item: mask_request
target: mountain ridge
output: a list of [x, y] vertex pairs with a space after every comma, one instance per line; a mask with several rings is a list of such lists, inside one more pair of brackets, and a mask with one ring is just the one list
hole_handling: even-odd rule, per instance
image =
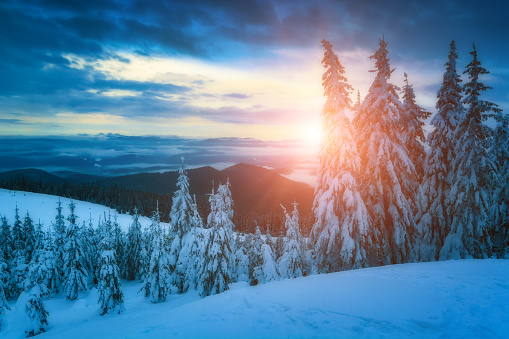
[[[195, 195], [199, 206], [208, 206], [208, 199], [213, 187], [221, 183], [225, 183], [229, 180], [233, 199], [237, 213], [251, 215], [282, 214], [280, 205], [290, 208], [294, 201], [299, 202], [299, 210], [302, 216], [310, 216], [313, 199], [313, 188], [307, 184], [293, 181], [270, 170], [262, 167], [241, 163], [239, 163], [221, 170], [208, 166], [190, 169], [186, 169], [189, 179], [191, 195]], [[85, 184], [114, 189], [118, 187], [137, 192], [145, 192], [160, 195], [173, 196], [178, 176], [178, 171], [170, 171], [162, 173], [142, 173], [111, 177], [100, 177], [74, 172], [60, 172], [63, 177], [38, 169], [22, 169], [0, 173], [0, 182], [18, 178], [43, 183], [47, 182], [61, 184], [68, 182], [77, 185]]]

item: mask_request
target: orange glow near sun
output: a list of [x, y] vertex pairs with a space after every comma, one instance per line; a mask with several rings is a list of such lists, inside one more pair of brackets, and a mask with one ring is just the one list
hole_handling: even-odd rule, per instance
[[318, 123], [309, 124], [304, 128], [302, 136], [302, 139], [307, 142], [311, 145], [315, 146], [320, 144], [322, 132], [320, 124], [317, 122]]

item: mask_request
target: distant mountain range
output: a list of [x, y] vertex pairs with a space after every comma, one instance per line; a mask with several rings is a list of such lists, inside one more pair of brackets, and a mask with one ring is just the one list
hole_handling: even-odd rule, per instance
[[[281, 213], [280, 203], [289, 210], [294, 200], [298, 202], [301, 215], [310, 215], [313, 199], [313, 188], [306, 184], [292, 181], [270, 170], [257, 166], [240, 163], [220, 171], [208, 166], [187, 170], [190, 182], [190, 193], [195, 195], [199, 204], [207, 204], [208, 196], [212, 190], [213, 186], [217, 188], [219, 183], [225, 183], [229, 178], [236, 211], [237, 210], [259, 214]], [[178, 172], [174, 171], [163, 173], [143, 173], [113, 177], [104, 177], [73, 172], [60, 172], [50, 173], [37, 169], [23, 169], [0, 173], [0, 182], [23, 178], [35, 182], [62, 184], [66, 182], [78, 185], [89, 184], [105, 187], [118, 187], [131, 190], [171, 196], [176, 189], [176, 183], [178, 176]]]

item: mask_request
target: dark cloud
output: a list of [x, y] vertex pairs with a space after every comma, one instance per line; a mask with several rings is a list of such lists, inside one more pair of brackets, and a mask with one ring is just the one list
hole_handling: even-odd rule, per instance
[[230, 94], [225, 94], [224, 97], [238, 99], [247, 99], [252, 97], [252, 95], [245, 94], [241, 93], [228, 93]]
[[5, 124], [26, 124], [26, 122], [20, 119], [14, 119], [4, 118], [0, 118], [0, 123]]
[[239, 46], [229, 44], [232, 40], [248, 46], [253, 44], [251, 51], [260, 53], [259, 45], [268, 46], [315, 46], [324, 35], [347, 44], [371, 46], [383, 34], [399, 48], [423, 53], [437, 50], [431, 43], [447, 42], [453, 37], [459, 39], [482, 40], [492, 46], [497, 40], [507, 38], [509, 33], [507, 20], [508, 8], [501, 0], [482, 3], [475, 1], [439, 1], [435, 0], [423, 2], [401, 0], [393, 1], [278, 1], [232, 0], [210, 1], [203, 0], [175, 1], [146, 1], [142, 0], [122, 1], [7, 1], [0, 7], [0, 19], [3, 38], [11, 48], [16, 46], [96, 55], [104, 45], [129, 46], [143, 54], [147, 53], [147, 46], [159, 45], [168, 53], [180, 53], [209, 57], [221, 52], [228, 54]]
[[[160, 94], [191, 94], [193, 89], [187, 87], [130, 81], [112, 81], [90, 67], [78, 69], [63, 56], [70, 54], [92, 61], [99, 59], [114, 59], [125, 63], [130, 61], [111, 51], [118, 49], [132, 51], [140, 55], [184, 55], [202, 59], [227, 60], [242, 56], [269, 57], [273, 48], [318, 47], [321, 39], [325, 37], [331, 41], [338, 52], [358, 47], [375, 51], [379, 37], [384, 35], [389, 42], [390, 57], [397, 63], [409, 58], [420, 60], [445, 60], [450, 40], [455, 37], [460, 54], [460, 62], [467, 59], [472, 42], [476, 42], [481, 60], [497, 70], [505, 67], [509, 36], [509, 7], [502, 1], [481, 2], [470, 0], [440, 1], [410, 1], [406, 0], [386, 1], [345, 1], [323, 0], [312, 1], [226, 0], [149, 1], [141, 0], [120, 1], [108, 0], [4, 0], [0, 4], [0, 96], [3, 102], [0, 109], [17, 109], [16, 105], [25, 111], [52, 114], [57, 110], [71, 109], [76, 112], [107, 112], [130, 116], [167, 114], [176, 117], [192, 114], [221, 121], [238, 122], [259, 122], [274, 115], [271, 109], [242, 109], [227, 107], [214, 110], [194, 109], [190, 104], [193, 96], [185, 96], [171, 101], [159, 99]], [[116, 89], [132, 90], [142, 93], [134, 97], [108, 97], [91, 94], [88, 90], [103, 92]], [[506, 101], [506, 85], [501, 85], [501, 89], [495, 88], [494, 95]], [[228, 93], [225, 97], [246, 100], [250, 95], [241, 93]], [[205, 82], [200, 80], [191, 85], [204, 86]]]

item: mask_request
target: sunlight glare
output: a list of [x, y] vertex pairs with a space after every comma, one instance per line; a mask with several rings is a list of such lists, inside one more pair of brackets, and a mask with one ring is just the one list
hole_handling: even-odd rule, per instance
[[303, 130], [302, 138], [311, 145], [316, 146], [320, 144], [321, 138], [322, 133], [320, 124], [318, 123], [314, 123], [312, 124], [308, 124]]

